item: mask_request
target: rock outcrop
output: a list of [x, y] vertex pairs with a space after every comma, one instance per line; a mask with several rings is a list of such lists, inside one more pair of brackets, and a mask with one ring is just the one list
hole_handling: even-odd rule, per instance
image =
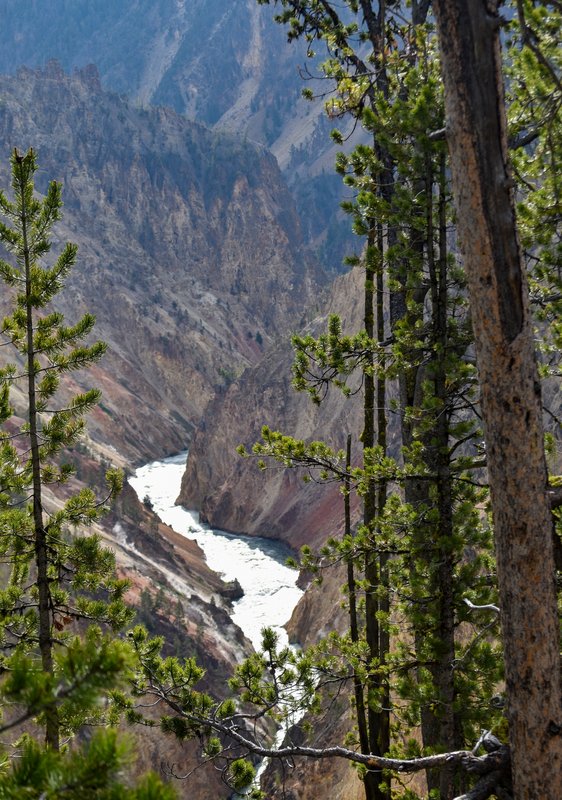
[[265, 149], [224, 133], [216, 134], [165, 109], [143, 109], [101, 89], [96, 70], [91, 67], [68, 77], [54, 61], [42, 70], [20, 69], [15, 77], [0, 77], [0, 185], [7, 185], [11, 149], [36, 148], [40, 169], [37, 186], [42, 191], [51, 178], [63, 182], [64, 217], [52, 249], [55, 253], [66, 239], [79, 243], [79, 263], [59, 304], [71, 322], [88, 309], [97, 315], [96, 335], [109, 343], [109, 354], [86, 378], [103, 389], [105, 399], [90, 421], [91, 436], [136, 462], [184, 448], [216, 386], [227, 385], [250, 364], [256, 363], [272, 340], [298, 319], [315, 292], [318, 273], [306, 253], [294, 204], [274, 159]]
[[[333, 124], [324, 116], [325, 83], [312, 78], [320, 74], [319, 63], [326, 57], [318, 45], [318, 58], [307, 57], [306, 42], [287, 43], [287, 30], [274, 22], [275, 7], [258, 5], [255, 0], [153, 0], [150, 4], [120, 0], [65, 3], [63, 10], [59, 0], [40, 0], [34, 3], [33, 14], [22, 15], [18, 0], [5, 0], [0, 35], [0, 72], [10, 72], [22, 65], [36, 67], [56, 57], [67, 71], [97, 64], [103, 85], [113, 91], [124, 93], [137, 103], [163, 105], [215, 129], [228, 131], [270, 147], [292, 187], [307, 237], [332, 269], [340, 269], [343, 256], [349, 251], [350, 229], [337, 207], [343, 191], [341, 179], [333, 174], [335, 147], [328, 134]], [[320, 95], [313, 104], [301, 96], [304, 85]]]
[[[333, 387], [319, 407], [306, 396], [295, 392], [291, 386], [292, 348], [286, 339], [254, 368], [248, 371], [221, 396], [214, 400], [193, 440], [178, 502], [187, 507], [197, 508], [210, 524], [230, 531], [281, 539], [294, 548], [307, 544], [320, 544], [328, 536], [340, 530], [343, 524], [343, 501], [337, 485], [302, 481], [302, 474], [272, 464], [264, 471], [259, 471], [254, 459], [244, 459], [237, 455], [236, 448], [241, 443], [249, 449], [259, 439], [262, 425], [305, 440], [321, 439], [336, 449], [345, 448], [348, 433], [352, 434], [356, 450], [363, 423], [360, 398], [346, 398]], [[341, 313], [346, 329], [360, 330], [362, 315], [362, 276], [359, 269], [336, 280], [323, 308], [323, 313], [310, 326], [314, 331], [324, 330], [329, 313]]]

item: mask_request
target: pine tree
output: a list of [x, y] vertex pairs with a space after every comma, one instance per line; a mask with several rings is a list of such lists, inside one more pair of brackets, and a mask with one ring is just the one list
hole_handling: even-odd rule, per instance
[[49, 501], [48, 490], [63, 486], [74, 472], [62, 454], [77, 441], [84, 428], [84, 415], [100, 398], [95, 388], [73, 396], [63, 382], [66, 374], [89, 367], [104, 354], [104, 343], [84, 344], [95, 323], [90, 313], [69, 327], [52, 304], [75, 263], [77, 247], [67, 243], [52, 266], [45, 266], [52, 228], [61, 215], [61, 185], [52, 181], [43, 200], [34, 195], [35, 153], [31, 150], [24, 155], [14, 150], [12, 157], [12, 200], [0, 191], [0, 241], [13, 260], [0, 260], [0, 275], [10, 291], [12, 311], [2, 322], [3, 353], [11, 349], [15, 360], [0, 369], [1, 422], [0, 445], [0, 544], [2, 560], [9, 570], [6, 586], [0, 593], [0, 612], [2, 625], [0, 703], [5, 713], [0, 730], [20, 732], [22, 724], [33, 720], [44, 733], [44, 746], [26, 736], [20, 743], [20, 757], [11, 773], [5, 769], [0, 777], [0, 797], [14, 797], [49, 788], [49, 797], [77, 796], [90, 785], [89, 797], [105, 797], [110, 785], [117, 791], [123, 749], [112, 732], [98, 734], [86, 749], [69, 754], [59, 753], [62, 741], [89, 723], [104, 723], [110, 690], [122, 685], [132, 666], [131, 645], [114, 635], [133, 615], [122, 600], [127, 583], [115, 577], [115, 554], [101, 544], [100, 536], [84, 531], [102, 515], [121, 485], [121, 474], [111, 469], [107, 474], [107, 494], [102, 500], [88, 487], [60, 502]]
[[[428, 135], [443, 126], [439, 80], [431, 42], [422, 26], [428, 5], [415, 4], [412, 25], [404, 27], [393, 13], [370, 3], [349, 4], [349, 9], [364, 19], [345, 25], [332, 4], [286, 2], [280, 21], [291, 19], [291, 36], [306, 35], [311, 42], [320, 37], [328, 41], [333, 54], [325, 69], [337, 85], [336, 98], [328, 103], [332, 113], [352, 113], [373, 136], [373, 146], [359, 145], [350, 156], [339, 155], [338, 168], [356, 192], [356, 201], [347, 206], [354, 215], [355, 231], [366, 236], [366, 309], [376, 304], [377, 334], [366, 313], [364, 331], [354, 337], [343, 337], [336, 318], [321, 339], [297, 338], [296, 383], [319, 399], [327, 376], [344, 386], [351, 368], [360, 367], [365, 392], [364, 469], [361, 491], [366, 499], [362, 543], [354, 542], [367, 553], [365, 626], [368, 638], [380, 643], [369, 650], [383, 685], [386, 661], [392, 661], [400, 691], [419, 712], [424, 746], [429, 750], [461, 747], [472, 731], [473, 710], [460, 699], [470, 689], [463, 673], [475, 680], [475, 662], [462, 658], [458, 632], [469, 612], [462, 598], [474, 592], [481, 602], [489, 598], [483, 581], [478, 581], [481, 559], [465, 564], [464, 549], [482, 548], [487, 539], [477, 515], [471, 515], [471, 529], [461, 519], [477, 496], [468, 487], [478, 426], [468, 410], [475, 406], [474, 371], [466, 357], [471, 338], [462, 296], [462, 273], [449, 252], [450, 201], [443, 144]], [[414, 636], [415, 657], [401, 644], [404, 660], [418, 667], [405, 672], [389, 649], [388, 571], [395, 583], [391, 589], [411, 598], [398, 606]], [[388, 468], [385, 410], [390, 402], [384, 384], [390, 380], [399, 386], [404, 465]], [[376, 720], [371, 711], [369, 752], [377, 752], [373, 741], [388, 743], [388, 711]], [[441, 786], [442, 797], [452, 796], [452, 778], [445, 769], [440, 776], [427, 775], [430, 788]], [[386, 483], [400, 481], [406, 506], [399, 512], [398, 494], [385, 501]], [[408, 517], [408, 537], [393, 534], [392, 515], [403, 522]], [[354, 47], [358, 29], [373, 48], [367, 56]], [[270, 438], [258, 452], [282, 456], [282, 448]], [[490, 687], [498, 672], [485, 657]], [[380, 709], [389, 708], [388, 690], [380, 695]], [[389, 558], [392, 551], [406, 552], [407, 557]], [[478, 649], [467, 648], [478, 661]], [[453, 663], [463, 664], [463, 669], [452, 670]]]
[[[554, 531], [543, 439], [542, 411], [527, 282], [522, 264], [509, 155], [500, 44], [498, 2], [487, 5], [440, 0], [435, 5], [444, 71], [445, 93], [449, 124], [448, 137], [461, 244], [468, 268], [470, 294], [474, 309], [479, 303], [479, 313], [474, 315], [475, 345], [482, 391], [482, 410], [486, 431], [488, 465], [494, 522], [505, 659], [507, 701], [515, 797], [558, 797], [562, 792], [562, 740], [559, 720], [562, 703], [560, 675], [560, 634], [556, 593], [553, 536]], [[560, 99], [560, 72], [541, 47], [540, 33], [529, 24], [525, 12], [535, 18], [533, 4], [520, 2], [518, 6], [523, 42], [534, 52]]]

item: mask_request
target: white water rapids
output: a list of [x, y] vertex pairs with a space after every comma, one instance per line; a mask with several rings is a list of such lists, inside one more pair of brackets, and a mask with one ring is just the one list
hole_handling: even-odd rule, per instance
[[197, 542], [204, 552], [209, 566], [226, 580], [238, 579], [244, 593], [243, 597], [233, 603], [232, 619], [250, 640], [256, 649], [261, 649], [261, 629], [267, 626], [274, 629], [279, 637], [279, 646], [287, 644], [287, 634], [282, 626], [288, 621], [295, 606], [302, 594], [296, 583], [298, 572], [284, 565], [289, 552], [281, 543], [264, 538], [231, 535], [200, 524], [198, 514], [175, 505], [175, 501], [179, 493], [187, 456], [185, 452], [172, 457], [150, 463], [138, 469], [129, 482], [141, 501], [149, 497], [155, 511], [162, 520], [177, 532]]
[[[295, 606], [303, 593], [296, 585], [298, 573], [284, 564], [290, 551], [280, 543], [260, 537], [237, 536], [214, 530], [200, 523], [198, 513], [175, 505], [185, 467], [187, 451], [172, 457], [150, 463], [138, 469], [129, 482], [141, 501], [148, 498], [159, 517], [177, 532], [196, 541], [204, 552], [208, 565], [228, 581], [237, 578], [245, 595], [233, 603], [231, 617], [252, 643], [256, 651], [261, 649], [261, 632], [264, 627], [271, 627], [276, 631], [280, 648], [288, 644], [288, 636], [283, 626], [289, 619]], [[280, 747], [290, 724], [296, 723], [302, 714], [295, 714], [278, 730], [274, 745]], [[259, 781], [267, 762], [266, 758], [256, 772], [255, 785], [259, 785]], [[178, 590], [178, 586], [172, 580], [171, 584]]]

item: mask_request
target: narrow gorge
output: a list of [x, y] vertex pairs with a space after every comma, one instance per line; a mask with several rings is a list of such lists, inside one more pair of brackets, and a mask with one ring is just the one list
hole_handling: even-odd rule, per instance
[[[38, 189], [54, 178], [63, 183], [64, 217], [56, 230], [55, 251], [68, 239], [79, 244], [78, 265], [58, 307], [70, 322], [87, 309], [97, 317], [95, 334], [109, 344], [106, 357], [68, 387], [98, 385], [103, 391], [102, 403], [89, 416], [88, 435], [71, 455], [77, 475], [68, 486], [48, 493], [48, 508], [59, 508], [71, 490], [86, 485], [103, 488], [103, 468], [116, 464], [131, 473], [147, 460], [186, 448], [211, 398], [223, 395], [249, 365], [260, 362], [289, 328], [301, 325], [326, 279], [305, 243], [294, 203], [275, 160], [263, 146], [241, 141], [227, 132], [215, 133], [164, 108], [144, 109], [102, 88], [96, 68], [88, 67], [69, 76], [54, 60], [41, 69], [20, 68], [15, 76], [0, 76], [0, 179], [7, 184], [7, 160], [13, 148], [35, 148], [40, 165]], [[250, 654], [273, 607], [279, 626], [286, 622], [302, 590], [294, 587], [294, 571], [258, 620], [250, 599], [252, 621], [244, 634], [237, 623], [237, 587], [216, 574], [225, 570], [193, 542], [172, 529], [126, 485], [108, 519], [94, 529], [115, 549], [120, 576], [131, 581], [127, 597], [152, 634], [165, 636], [167, 654], [194, 655], [207, 672], [201, 687], [220, 697], [234, 666]], [[138, 769], [168, 769], [174, 762], [181, 771], [189, 771], [198, 761], [196, 745], [177, 745], [167, 738], [165, 753], [154, 750], [155, 732], [137, 734]], [[189, 783], [189, 797], [205, 800], [210, 785], [216, 798], [230, 795], [211, 767], [197, 771]], [[17, 416], [26, 399], [15, 393]], [[250, 540], [246, 553], [257, 552]], [[10, 298], [3, 294], [0, 311]], [[249, 582], [256, 577], [250, 564]]]

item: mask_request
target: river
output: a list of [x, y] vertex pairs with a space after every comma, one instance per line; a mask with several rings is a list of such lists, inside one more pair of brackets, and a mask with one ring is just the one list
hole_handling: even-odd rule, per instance
[[187, 456], [185, 452], [172, 457], [150, 463], [138, 469], [129, 482], [141, 501], [148, 497], [155, 511], [162, 520], [177, 532], [197, 542], [205, 554], [208, 565], [228, 581], [237, 578], [244, 592], [244, 597], [234, 602], [231, 617], [258, 650], [261, 646], [261, 629], [266, 626], [273, 628], [278, 633], [280, 645], [285, 645], [288, 639], [284, 626], [303, 592], [296, 585], [298, 573], [284, 564], [291, 551], [280, 543], [266, 538], [232, 535], [209, 527], [200, 523], [198, 513], [175, 505], [175, 501], [179, 493]]

